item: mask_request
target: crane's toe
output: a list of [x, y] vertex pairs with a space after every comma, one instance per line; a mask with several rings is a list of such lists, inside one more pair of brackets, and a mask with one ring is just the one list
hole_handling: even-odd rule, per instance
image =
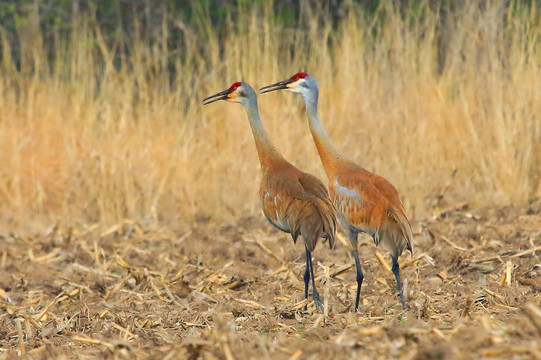
[[323, 297], [320, 296], [319, 292], [315, 291], [313, 293], [313, 299], [317, 310], [322, 313], [324, 312], [324, 306]]

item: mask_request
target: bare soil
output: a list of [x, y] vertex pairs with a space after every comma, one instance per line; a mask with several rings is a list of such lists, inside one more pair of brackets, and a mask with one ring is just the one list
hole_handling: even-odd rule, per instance
[[382, 263], [370, 238], [363, 238], [359, 251], [365, 275], [359, 312], [354, 314], [355, 272], [347, 244], [342, 239], [332, 251], [322, 242], [313, 253], [317, 284], [326, 301], [326, 314], [317, 313], [312, 302], [303, 300], [304, 249], [301, 241], [294, 246], [289, 236], [272, 229], [261, 217], [242, 219], [235, 224], [218, 225], [202, 220], [189, 229], [161, 226], [158, 222], [136, 223], [127, 221], [103, 232], [90, 228], [54, 226], [44, 234], [29, 236], [9, 235], [0, 240], [0, 359], [14, 358], [23, 353], [32, 358], [48, 358], [279, 359], [398, 359], [541, 359], [541, 201], [528, 206], [471, 209], [466, 205], [435, 213], [431, 218], [414, 220], [414, 256], [404, 254], [400, 260], [409, 310], [403, 312], [396, 292], [394, 276], [384, 265], [389, 263], [388, 255], [381, 251], [386, 263]]

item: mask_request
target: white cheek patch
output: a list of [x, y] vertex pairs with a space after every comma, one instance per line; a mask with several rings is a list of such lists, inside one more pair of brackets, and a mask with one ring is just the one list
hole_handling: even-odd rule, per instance
[[297, 86], [296, 87], [290, 88], [288, 89], [293, 93], [297, 93], [301, 94], [303, 93], [302, 88], [303, 87]]

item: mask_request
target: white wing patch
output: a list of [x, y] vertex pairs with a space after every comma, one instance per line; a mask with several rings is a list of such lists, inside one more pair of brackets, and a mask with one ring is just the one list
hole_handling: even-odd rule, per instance
[[[348, 188], [340, 185], [336, 178], [334, 181], [334, 194], [333, 199], [338, 210], [338, 217], [341, 222], [345, 228], [349, 228], [350, 226], [354, 226], [350, 222], [352, 214], [350, 212], [355, 210], [355, 208], [359, 208], [363, 206], [363, 199], [357, 190]], [[360, 229], [356, 224], [355, 227], [360, 231], [367, 232], [371, 233], [369, 229]]]
[[[363, 201], [361, 196], [357, 190], [348, 188], [339, 184], [337, 179], [334, 180], [335, 189], [342, 194], [340, 195], [347, 198], [350, 198], [348, 201], [348, 206], [352, 206], [351, 198], [354, 198], [355, 198], [357, 202], [361, 205], [362, 205]], [[342, 206], [346, 205], [345, 204], [344, 199], [342, 202]]]
[[358, 191], [354, 189], [350, 189], [344, 186], [340, 186], [336, 178], [334, 182], [336, 196], [340, 199], [340, 206], [336, 204], [340, 214], [339, 218], [346, 228], [352, 227], [361, 232], [364, 232], [374, 237], [374, 240], [377, 246], [379, 239], [379, 234], [376, 228], [369, 227], [365, 224], [361, 223], [354, 224], [350, 222], [351, 216], [347, 213], [350, 211], [354, 211], [363, 207], [364, 201], [362, 197]]

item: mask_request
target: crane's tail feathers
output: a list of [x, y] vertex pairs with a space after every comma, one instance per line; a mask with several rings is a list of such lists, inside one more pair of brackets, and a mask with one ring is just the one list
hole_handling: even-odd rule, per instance
[[389, 210], [389, 218], [393, 220], [383, 225], [379, 232], [378, 237], [394, 258], [397, 259], [406, 248], [413, 254], [412, 241], [412, 232], [410, 223], [405, 214], [399, 211]]
[[309, 202], [304, 203], [302, 207], [297, 208], [296, 222], [297, 226], [292, 233], [296, 233], [301, 235], [305, 242], [306, 249], [312, 253], [319, 239], [322, 238], [328, 242], [331, 249], [334, 247], [336, 234], [337, 222], [334, 208], [330, 200], [312, 197]]
[[313, 198], [315, 204], [322, 221], [323, 225], [321, 236], [327, 240], [329, 244], [329, 248], [333, 249], [335, 244], [336, 236], [337, 223], [336, 212], [333, 203], [327, 198], [323, 199], [319, 198]]
[[400, 229], [406, 241], [406, 249], [408, 249], [412, 254], [413, 252], [413, 243], [412, 245], [413, 236], [412, 232], [411, 225], [406, 215], [403, 211], [398, 211], [400, 212], [396, 212], [396, 217], [400, 225]]

